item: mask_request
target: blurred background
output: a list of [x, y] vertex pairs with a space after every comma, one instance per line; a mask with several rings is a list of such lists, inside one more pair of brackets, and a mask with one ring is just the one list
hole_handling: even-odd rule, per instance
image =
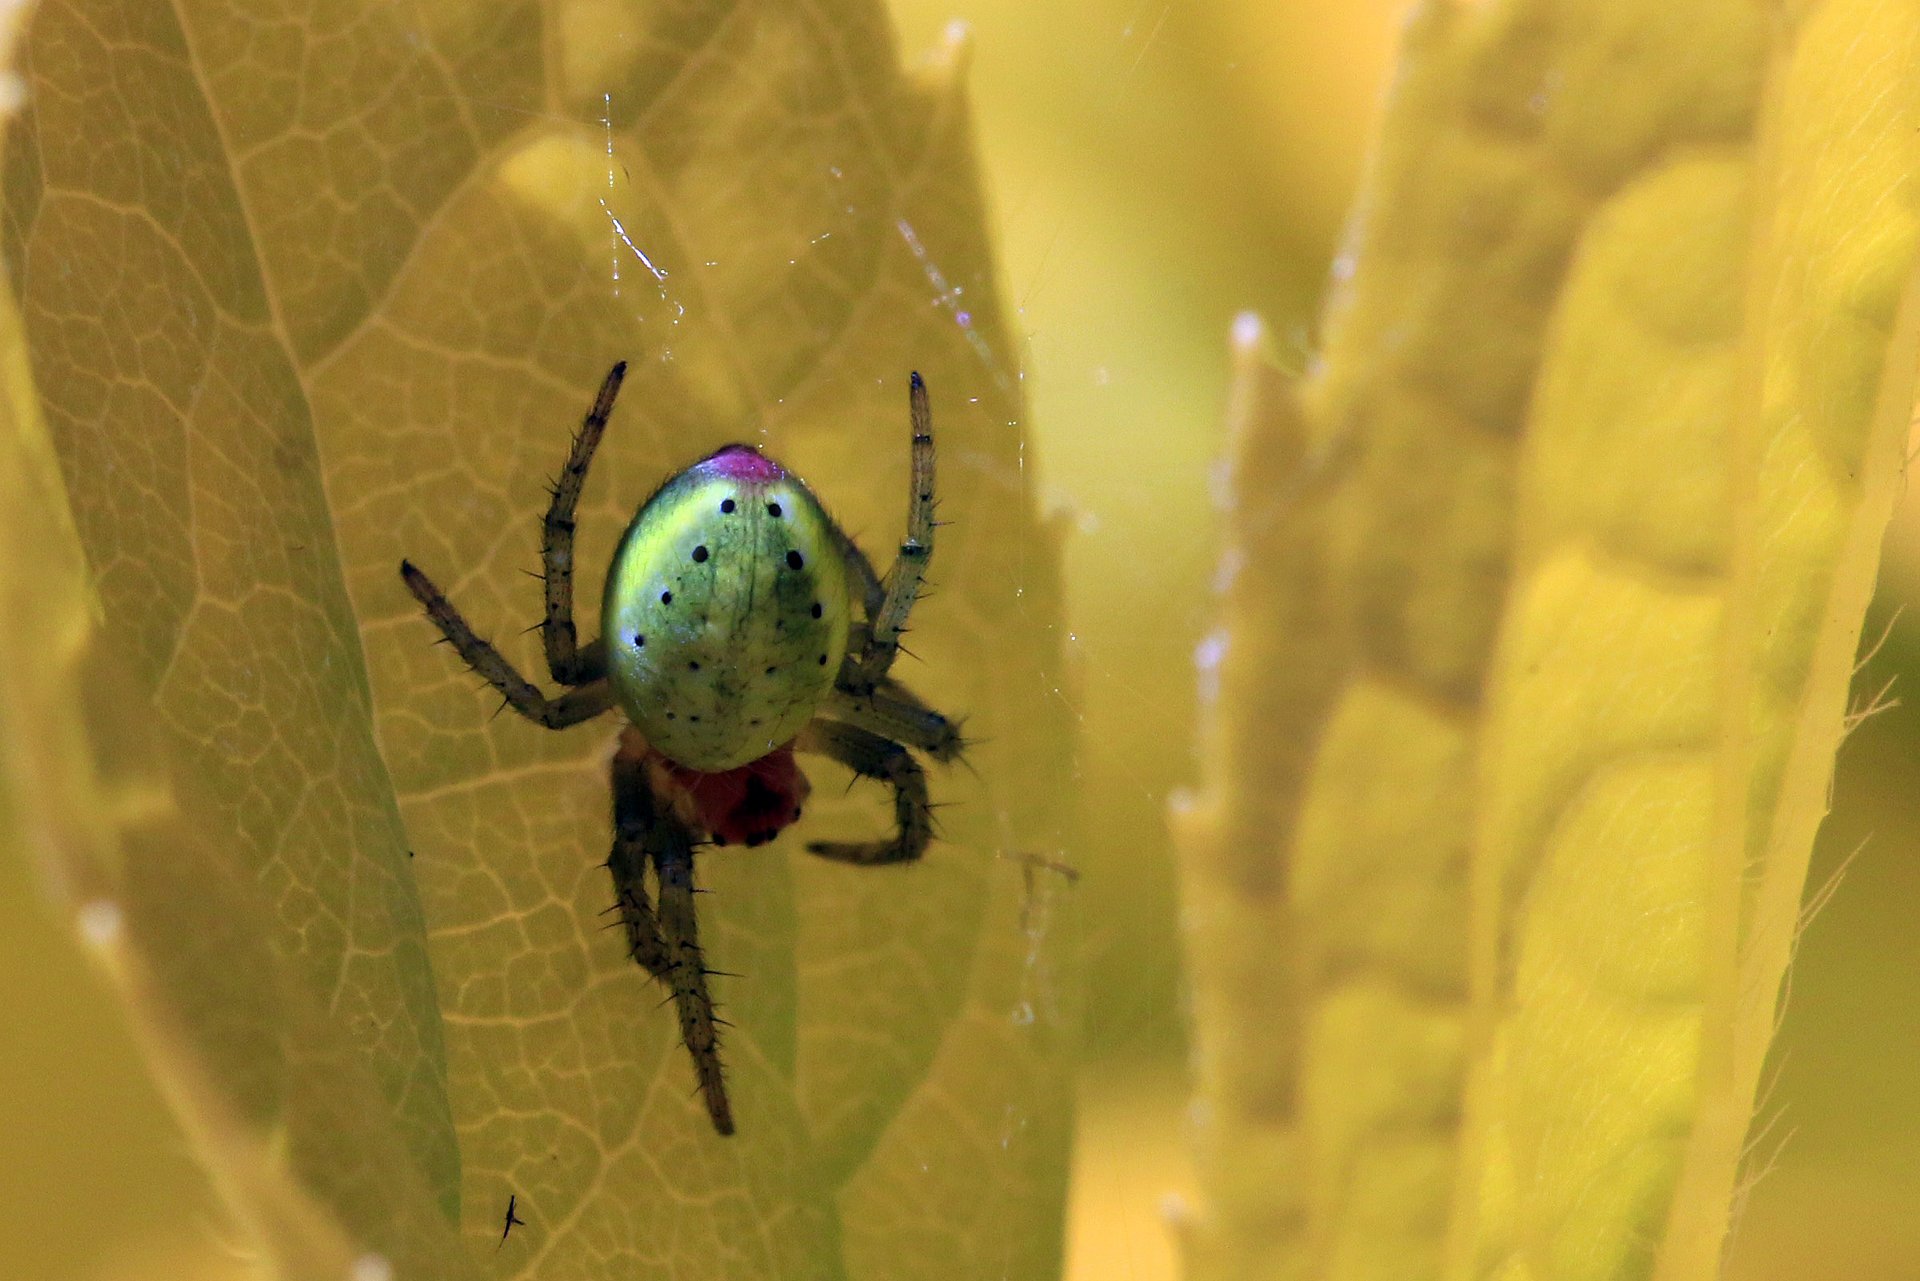
[[[1071, 1281], [1157, 1281], [1177, 1275], [1164, 1209], [1188, 1185], [1180, 1117], [1184, 1051], [1165, 802], [1192, 766], [1164, 744], [1192, 742], [1192, 651], [1208, 625], [1214, 530], [1209, 484], [1224, 402], [1227, 327], [1242, 309], [1262, 313], [1288, 359], [1305, 363], [1323, 285], [1387, 89], [1404, 0], [1217, 0], [1213, 3], [1092, 0], [1039, 7], [1014, 0], [893, 0], [908, 57], [957, 16], [973, 27], [975, 107], [1007, 292], [1028, 335], [1026, 385], [1043, 478], [1077, 523], [1067, 553], [1069, 614], [1079, 668], [1089, 840], [1080, 897], [1087, 955], [1087, 1046], [1068, 1249]], [[1833, 890], [1804, 937], [1774, 1058], [1752, 1184], [1736, 1230], [1727, 1281], [1920, 1278], [1920, 817], [1920, 707], [1893, 707], [1866, 721], [1842, 750], [1833, 806], [1810, 869], [1809, 894]], [[1881, 591], [1864, 638], [1885, 641], [1855, 682], [1857, 704], [1920, 682], [1920, 611], [1899, 609], [1920, 592], [1920, 502], [1907, 495], [1888, 539]]]
[[[1400, 0], [1086, 0], [1063, 6], [1016, 0], [892, 0], [906, 60], [941, 43], [954, 20], [972, 28], [975, 111], [1008, 304], [1026, 335], [1024, 375], [1045, 499], [1069, 518], [1068, 601], [1082, 721], [1088, 845], [1080, 854], [1087, 1052], [1070, 1223], [1072, 1281], [1147, 1281], [1176, 1275], [1162, 1209], [1188, 1185], [1179, 1118], [1184, 1048], [1165, 804], [1190, 770], [1193, 647], [1207, 626], [1214, 530], [1209, 484], [1225, 395], [1226, 333], [1237, 311], [1259, 311], [1291, 357], [1304, 361], [1321, 287], [1389, 76]], [[1920, 921], [1910, 906], [1920, 900], [1920, 705], [1871, 717], [1848, 742], [1809, 884], [1834, 890], [1802, 943], [1766, 1101], [1767, 1126], [1732, 1252], [1731, 1281], [1842, 1276], [1868, 1281], [1920, 1276]], [[0, 1029], [0, 1191], [8, 1277], [114, 1281], [240, 1277], [213, 1200], [69, 937], [40, 914], [19, 870], [0, 862], [0, 973], [8, 974], [15, 1017]], [[1906, 501], [1895, 523], [1867, 641], [1886, 638], [1857, 683], [1862, 704], [1895, 679], [1893, 698], [1920, 679], [1920, 611], [1899, 612], [1920, 590], [1920, 503]]]

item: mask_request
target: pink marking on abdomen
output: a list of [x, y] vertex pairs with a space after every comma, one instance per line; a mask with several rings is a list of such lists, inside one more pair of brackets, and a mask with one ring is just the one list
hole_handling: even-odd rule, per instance
[[785, 469], [750, 445], [733, 444], [724, 447], [698, 465], [720, 476], [751, 483], [769, 483], [783, 479], [787, 474]]

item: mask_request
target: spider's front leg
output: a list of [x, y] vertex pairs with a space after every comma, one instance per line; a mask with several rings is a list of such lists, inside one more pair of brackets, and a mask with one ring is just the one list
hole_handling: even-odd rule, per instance
[[850, 572], [859, 580], [867, 616], [864, 643], [852, 665], [859, 688], [873, 688], [885, 677], [899, 649], [899, 638], [915, 602], [933, 552], [935, 459], [929, 397], [923, 378], [915, 371], [910, 378], [911, 467], [907, 535], [884, 582], [849, 539], [842, 548]]
[[[612, 767], [616, 838], [608, 863], [633, 959], [669, 986], [678, 1012], [682, 1039], [692, 1059], [699, 1088], [715, 1131], [724, 1136], [735, 1132], [718, 1049], [717, 1021], [706, 981], [708, 974], [698, 939], [693, 872], [695, 834], [657, 798], [646, 771], [648, 748], [631, 726], [624, 731]], [[655, 869], [659, 897], [657, 917], [647, 901], [642, 869], [649, 860]]]
[[483, 677], [518, 714], [549, 728], [562, 729], [599, 715], [613, 704], [607, 683], [605, 647], [601, 639], [581, 648], [572, 615], [572, 586], [574, 514], [591, 461], [606, 426], [626, 370], [625, 361], [613, 365], [573, 441], [567, 461], [553, 487], [551, 503], [543, 523], [542, 555], [546, 613], [541, 625], [547, 666], [556, 683], [577, 688], [551, 700], [523, 676], [487, 641], [479, 637], [435, 585], [409, 561], [403, 560], [399, 570], [410, 592], [471, 669]]
[[546, 611], [541, 626], [545, 656], [552, 678], [559, 684], [577, 686], [605, 677], [607, 656], [603, 639], [580, 648], [573, 616], [573, 551], [576, 509], [591, 461], [602, 437], [626, 372], [626, 363], [622, 360], [611, 367], [571, 446], [569, 456], [552, 489], [551, 502], [542, 524], [542, 572]]
[[551, 729], [563, 729], [599, 715], [613, 705], [609, 684], [603, 678], [550, 699], [522, 676], [489, 642], [479, 637], [435, 585], [419, 569], [403, 559], [400, 570], [404, 583], [442, 634], [471, 669], [489, 683], [515, 711], [527, 719]]
[[871, 685], [864, 684], [850, 659], [844, 665], [829, 702], [835, 716], [874, 733], [920, 751], [942, 764], [958, 759], [967, 744], [956, 721], [934, 710], [903, 684], [889, 676]]
[[931, 811], [924, 772], [904, 746], [853, 724], [817, 718], [794, 741], [794, 749], [825, 756], [844, 764], [860, 776], [888, 782], [894, 790], [896, 831], [893, 839], [868, 842], [810, 842], [807, 847], [810, 853], [837, 861], [868, 866], [910, 861], [920, 858], [932, 837]]

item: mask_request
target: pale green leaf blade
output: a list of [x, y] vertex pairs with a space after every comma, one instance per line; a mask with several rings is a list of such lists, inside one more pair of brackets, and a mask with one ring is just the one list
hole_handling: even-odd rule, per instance
[[1197, 1276], [1708, 1277], [1714, 1270], [1844, 710], [1844, 698], [1914, 392], [1915, 9], [1835, 0], [1772, 15], [1740, 3], [1588, 5], [1511, 0], [1420, 7], [1319, 367], [1297, 391], [1264, 367], [1251, 335], [1243, 345], [1232, 556], [1207, 789], [1185, 821], [1209, 1201], [1190, 1236]]
[[331, 520], [298, 374], [278, 340], [227, 154], [179, 23], [163, 5], [56, 3], [37, 8], [20, 51], [32, 98], [8, 143], [7, 250], [48, 427], [60, 453], [76, 526], [98, 586], [104, 626], [154, 702], [124, 714], [159, 716], [209, 812], [207, 840], [258, 884], [262, 930], [376, 1072], [416, 1168], [450, 1210], [459, 1166], [444, 1089], [440, 1024], [400, 822], [376, 745], [358, 637], [332, 548]]
[[[194, 750], [180, 764], [230, 807], [268, 889], [295, 905], [262, 917], [272, 949], [335, 946], [352, 964], [308, 981], [385, 1075], [385, 1102], [411, 1117], [408, 1158], [457, 1212], [476, 1264], [506, 1276], [664, 1265], [685, 1276], [935, 1276], [956, 1257], [1010, 1276], [1054, 1271], [1067, 1134], [1065, 948], [1051, 871], [1067, 841], [1068, 713], [1058, 682], [1056, 550], [1034, 519], [1014, 355], [1000, 322], [970, 162], [955, 48], [917, 79], [903, 76], [877, 8], [713, 10], [645, 14], [619, 5], [346, 4], [322, 14], [184, 4], [165, 10], [75, 2], [45, 12], [29, 40], [37, 106], [22, 136], [81, 138], [84, 148], [10, 150], [7, 236], [87, 552], [122, 629]], [[771, 850], [704, 859], [703, 923], [734, 1027], [725, 1042], [744, 1133], [723, 1143], [705, 1126], [670, 1013], [598, 921], [606, 902], [605, 729], [552, 736], [498, 720], [402, 593], [393, 568], [404, 553], [436, 572], [469, 615], [502, 640], [533, 619], [536, 511], [588, 394], [616, 355], [637, 361], [582, 511], [581, 566], [603, 565], [625, 516], [665, 473], [730, 437], [764, 440], [884, 559], [906, 503], [905, 371], [918, 367], [935, 389], [943, 519], [934, 597], [916, 614], [909, 679], [939, 705], [970, 714], [974, 767], [937, 780], [945, 840], [920, 867], [862, 873]], [[884, 809], [822, 769], [807, 824], [848, 832], [884, 821]], [[949, 1190], [997, 1188], [963, 1223], [901, 1193], [916, 1169]], [[364, 1162], [320, 1183], [332, 1208], [384, 1190]], [[508, 1194], [529, 1224], [496, 1249]], [[402, 1227], [402, 1264], [438, 1236]], [[326, 935], [338, 907], [356, 911], [354, 934]], [[583, 614], [591, 616], [599, 583], [582, 568]], [[98, 83], [132, 87], [95, 111]], [[535, 645], [505, 645], [533, 673]], [[151, 436], [104, 429], [152, 419]], [[366, 731], [370, 685], [381, 754]]]

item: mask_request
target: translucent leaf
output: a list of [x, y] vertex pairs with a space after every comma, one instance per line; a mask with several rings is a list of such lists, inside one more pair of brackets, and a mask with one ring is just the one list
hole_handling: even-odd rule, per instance
[[[340, 1275], [341, 1260], [375, 1251], [408, 1277], [666, 1272], [682, 1277], [1043, 1276], [1056, 1269], [1068, 1118], [1065, 953], [1056, 880], [1021, 855], [1059, 856], [1072, 769], [1058, 675], [1056, 548], [1034, 519], [1014, 361], [999, 316], [969, 152], [957, 46], [907, 77], [876, 5], [641, 8], [607, 3], [146, 4], [135, 0], [49, 0], [34, 12], [20, 51], [29, 104], [6, 139], [4, 244], [38, 405], [15, 355], [23, 503], [0, 515], [6, 535], [47, 560], [18, 586], [72, 643], [13, 665], [22, 735], [81, 798], [40, 814], [40, 786], [17, 786], [14, 802], [49, 824], [98, 811], [100, 828], [56, 843], [52, 868], [70, 904], [91, 903], [157, 1066], [240, 1211], [288, 1275]], [[941, 459], [937, 592], [916, 611], [905, 676], [937, 705], [967, 714], [972, 766], [935, 780], [945, 838], [920, 866], [875, 871], [828, 866], [781, 845], [703, 857], [703, 925], [726, 1014], [738, 1139], [710, 1132], [671, 1013], [598, 915], [608, 904], [607, 723], [555, 735], [501, 716], [413, 608], [394, 570], [402, 554], [423, 564], [525, 672], [537, 672], [536, 513], [599, 376], [620, 356], [635, 362], [580, 514], [581, 614], [597, 613], [597, 576], [627, 515], [665, 474], [730, 438], [766, 443], [884, 560], [905, 513], [908, 369], [932, 386]], [[851, 834], [886, 822], [881, 799], [818, 767], [811, 834]], [[25, 611], [0, 623], [9, 658], [35, 645]], [[525, 1225], [499, 1241], [510, 1194]]]
[[1227, 592], [1213, 654], [1205, 788], [1182, 818], [1208, 1199], [1189, 1226], [1190, 1274], [1200, 1277], [1702, 1278], [1714, 1275], [1844, 713], [1847, 687], [1916, 386], [1914, 133], [1920, 126], [1920, 7], [1835, 0], [1770, 9], [1724, 0], [1599, 5], [1499, 0], [1419, 7], [1315, 373], [1296, 386], [1266, 363], [1255, 326], [1241, 334]]

